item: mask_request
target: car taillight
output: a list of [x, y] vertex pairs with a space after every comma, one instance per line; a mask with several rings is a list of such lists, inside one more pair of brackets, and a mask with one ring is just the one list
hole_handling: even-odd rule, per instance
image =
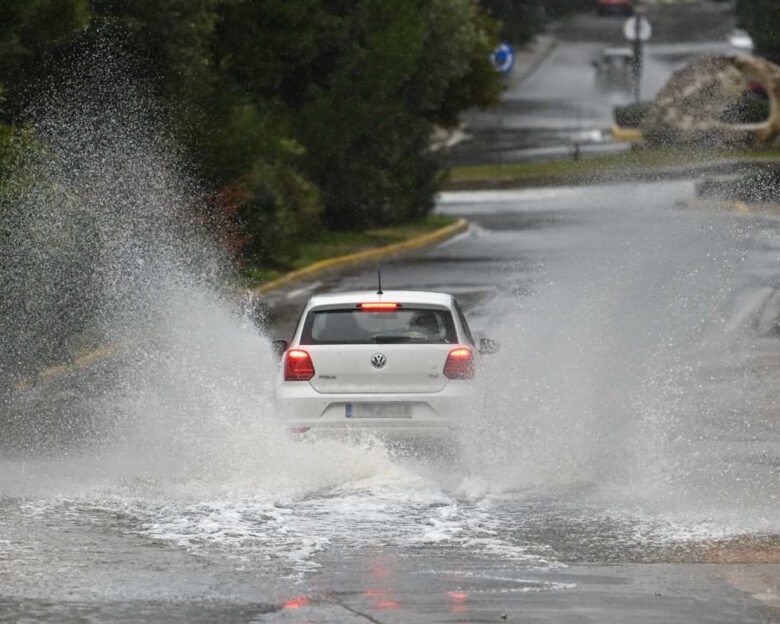
[[472, 379], [474, 375], [474, 360], [472, 351], [469, 348], [461, 347], [450, 351], [446, 361], [443, 373], [449, 379]]
[[310, 356], [307, 352], [302, 350], [292, 349], [287, 352], [285, 360], [285, 372], [284, 377], [285, 381], [308, 381], [314, 376], [315, 370]]
[[397, 310], [401, 308], [401, 304], [394, 302], [368, 302], [364, 303], [360, 303], [358, 306], [360, 310], [367, 311], [388, 312]]

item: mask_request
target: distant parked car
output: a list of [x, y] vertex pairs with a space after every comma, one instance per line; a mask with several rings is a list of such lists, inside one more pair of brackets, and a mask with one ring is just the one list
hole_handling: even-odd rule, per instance
[[598, 0], [597, 11], [598, 15], [622, 15], [629, 16], [634, 14], [634, 8], [631, 0]]
[[617, 48], [605, 48], [592, 63], [596, 71], [596, 83], [601, 90], [630, 90], [632, 83], [632, 70], [634, 54], [630, 48], [621, 47]]
[[747, 32], [741, 29], [734, 29], [729, 33], [728, 38], [730, 46], [736, 51], [751, 52], [754, 48], [753, 40]]

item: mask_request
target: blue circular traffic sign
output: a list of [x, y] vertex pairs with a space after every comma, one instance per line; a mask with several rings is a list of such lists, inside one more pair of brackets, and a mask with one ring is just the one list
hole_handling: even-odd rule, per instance
[[498, 71], [503, 74], [508, 74], [511, 70], [514, 64], [515, 58], [515, 53], [511, 45], [502, 42], [492, 55], [492, 61], [497, 70]]

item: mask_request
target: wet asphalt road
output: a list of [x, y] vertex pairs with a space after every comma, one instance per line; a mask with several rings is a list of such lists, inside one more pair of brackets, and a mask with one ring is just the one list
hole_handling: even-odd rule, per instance
[[[590, 478], [604, 473], [586, 468], [559, 492], [530, 501], [525, 494], [498, 501], [492, 513], [511, 515], [499, 524], [522, 543], [550, 546], [531, 553], [553, 557], [536, 565], [506, 563], [471, 550], [446, 547], [406, 551], [384, 548], [324, 554], [325, 567], [310, 580], [327, 602], [324, 613], [309, 607], [318, 621], [339, 602], [381, 622], [430, 621], [499, 621], [502, 614], [523, 622], [771, 622], [780, 617], [727, 582], [731, 567], [685, 563], [691, 545], [748, 533], [773, 534], [780, 526], [780, 433], [776, 413], [776, 385], [779, 379], [780, 347], [776, 336], [779, 226], [771, 219], [685, 211], [676, 207], [693, 195], [693, 182], [450, 194], [442, 196], [439, 211], [471, 220], [470, 232], [429, 252], [382, 265], [386, 288], [429, 288], [457, 293], [477, 330], [504, 340], [504, 363], [513, 356], [505, 350], [535, 348], [549, 358], [540, 345], [570, 331], [562, 348], [579, 349], [612, 340], [617, 350], [652, 351], [666, 338], [641, 339], [641, 333], [665, 332], [663, 318], [669, 323], [668, 340], [692, 351], [681, 358], [664, 354], [644, 373], [658, 375], [679, 365], [689, 373], [682, 388], [668, 389], [675, 398], [646, 424], [663, 428], [661, 450], [640, 461], [669, 462], [668, 491], [639, 503], [640, 515], [599, 519], [604, 509], [588, 508]], [[314, 292], [372, 287], [374, 267], [307, 284], [275, 296], [276, 335], [286, 336], [296, 308]], [[619, 420], [637, 418], [624, 402], [635, 389], [620, 386], [645, 383], [617, 365], [616, 369], [591, 373], [597, 391], [619, 396], [607, 407], [623, 411]], [[617, 509], [637, 502], [621, 488], [658, 487], [644, 478], [660, 466], [641, 465], [638, 475], [616, 477], [609, 460], [605, 479], [620, 482]], [[599, 435], [599, 414], [583, 437], [529, 453], [533, 461]], [[576, 366], [616, 366], [608, 349], [603, 358], [572, 356]], [[532, 318], [537, 297], [543, 317], [531, 319], [532, 329], [518, 329], [525, 309]], [[518, 400], [503, 378], [494, 389], [502, 401]], [[523, 336], [538, 329], [544, 335], [529, 345], [511, 338], [513, 329]], [[543, 383], [548, 362], [542, 361], [524, 379]], [[573, 318], [580, 313], [607, 315], [593, 324]], [[675, 442], [696, 460], [673, 458]], [[578, 426], [561, 416], [548, 434], [555, 435], [556, 427]], [[761, 568], [772, 577], [780, 573], [778, 565]], [[616, 443], [632, 448], [632, 443], [623, 432]], [[625, 359], [625, 366], [641, 360], [645, 355]], [[612, 452], [596, 443], [595, 454]], [[590, 401], [589, 390], [574, 401]], [[564, 362], [552, 365], [573, 372]], [[670, 327], [688, 320], [690, 327]], [[565, 400], [557, 408], [573, 409]]]
[[[751, 543], [776, 543], [780, 530], [780, 429], [776, 398], [780, 375], [780, 225], [772, 218], [679, 209], [693, 195], [693, 182], [680, 182], [443, 195], [438, 210], [470, 219], [469, 232], [434, 249], [381, 264], [386, 288], [426, 288], [456, 293], [477, 330], [502, 341], [502, 352], [481, 363], [484, 408], [463, 441], [464, 456], [457, 466], [390, 456], [381, 445], [300, 444], [287, 438], [267, 399], [274, 370], [266, 342], [234, 306], [222, 306], [208, 293], [192, 293], [148, 326], [153, 339], [125, 345], [117, 355], [80, 371], [12, 393], [11, 428], [0, 447], [0, 622], [660, 622], [777, 623], [780, 564]], [[516, 159], [564, 153], [575, 139], [605, 150], [612, 106], [629, 100], [627, 93], [597, 89], [589, 60], [605, 45], [612, 45], [622, 19], [579, 16], [557, 27], [558, 46], [537, 71], [509, 89], [499, 136], [494, 112], [470, 118], [476, 139], [456, 150], [454, 159]], [[652, 16], [657, 35], [645, 75], [648, 94], [689, 55], [720, 46], [731, 23], [719, 2], [658, 9], [681, 13]], [[306, 298], [315, 292], [372, 287], [374, 266], [295, 285], [268, 298], [267, 337], [287, 337]]]
[[[780, 622], [765, 603], [775, 587], [733, 581], [739, 569], [778, 579], [780, 566], [704, 564], [729, 547], [730, 539], [780, 535], [780, 443], [776, 395], [780, 375], [780, 345], [776, 323], [780, 309], [780, 226], [772, 218], [680, 209], [679, 202], [693, 195], [693, 181], [443, 195], [438, 210], [471, 219], [470, 231], [433, 249], [382, 264], [385, 288], [427, 288], [454, 292], [479, 330], [503, 341], [502, 352], [481, 363], [485, 407], [464, 442], [464, 460], [455, 466], [388, 457], [381, 447], [293, 443], [275, 430], [274, 415], [262, 409], [269, 374], [264, 344], [248, 326], [236, 326], [212, 310], [185, 320], [185, 330], [161, 364], [134, 353], [32, 391], [74, 427], [81, 413], [110, 415], [111, 406], [122, 405], [127, 426], [121, 439], [68, 449], [60, 456], [9, 455], [0, 459], [0, 621], [97, 622], [502, 622], [742, 622]], [[292, 286], [269, 297], [269, 336], [286, 336], [307, 296], [315, 292], [372, 287], [376, 266]], [[101, 370], [116, 380], [140, 367], [144, 394], [100, 386]]]

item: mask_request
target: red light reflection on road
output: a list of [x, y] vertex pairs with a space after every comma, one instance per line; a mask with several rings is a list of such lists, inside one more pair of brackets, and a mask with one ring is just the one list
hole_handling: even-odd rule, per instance
[[310, 601], [305, 597], [298, 597], [287, 601], [283, 605], [283, 609], [296, 609], [310, 605]]
[[386, 589], [378, 588], [370, 588], [363, 591], [362, 595], [371, 599], [371, 606], [375, 609], [399, 609], [399, 604]]
[[[362, 595], [370, 600], [371, 608], [379, 610], [387, 610], [398, 609], [400, 605], [393, 595], [392, 586], [390, 580], [394, 572], [392, 561], [385, 557], [377, 557], [371, 561], [368, 572], [373, 581], [371, 586], [362, 591]], [[384, 585], [390, 585], [391, 587], [381, 587]]]
[[451, 611], [454, 613], [461, 613], [467, 611], [466, 603], [468, 599], [468, 595], [467, 592], [453, 590], [446, 592], [451, 604]]

